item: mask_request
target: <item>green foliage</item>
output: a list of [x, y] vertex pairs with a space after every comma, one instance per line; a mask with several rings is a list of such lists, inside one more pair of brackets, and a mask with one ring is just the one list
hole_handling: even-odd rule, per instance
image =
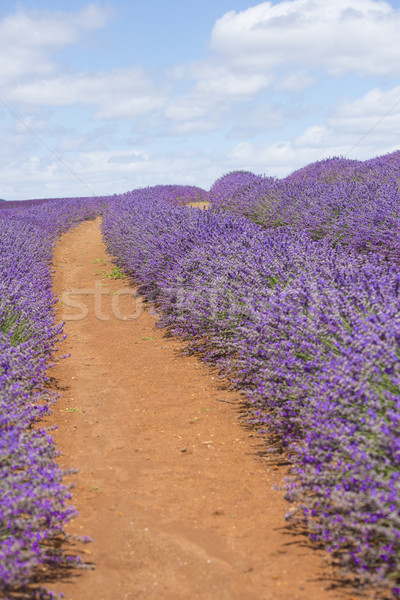
[[3, 310], [0, 304], [0, 331], [1, 333], [10, 335], [10, 341], [12, 345], [16, 346], [21, 343], [25, 342], [31, 338], [33, 334], [33, 329], [27, 318], [22, 317], [19, 311], [8, 307]]
[[120, 279], [124, 277], [124, 274], [122, 270], [119, 266], [115, 266], [109, 272], [103, 271], [103, 276], [104, 278], [115, 279]]

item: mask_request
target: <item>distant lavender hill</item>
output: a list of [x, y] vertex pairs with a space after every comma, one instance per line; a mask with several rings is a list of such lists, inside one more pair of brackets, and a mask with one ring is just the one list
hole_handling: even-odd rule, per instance
[[16, 208], [20, 209], [25, 208], [36, 206], [49, 201], [52, 199], [43, 199], [29, 200], [11, 201], [7, 201], [3, 199], [0, 199], [0, 209], [12, 209]]

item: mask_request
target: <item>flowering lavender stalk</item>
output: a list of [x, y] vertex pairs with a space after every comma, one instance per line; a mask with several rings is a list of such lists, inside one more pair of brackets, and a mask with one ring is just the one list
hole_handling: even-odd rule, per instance
[[77, 564], [77, 559], [64, 556], [60, 542], [65, 539], [64, 524], [75, 515], [74, 507], [69, 506], [70, 493], [62, 482], [63, 474], [56, 462], [57, 453], [51, 438], [44, 430], [32, 425], [48, 412], [56, 397], [46, 389], [46, 369], [62, 333], [62, 325], [54, 322], [53, 308], [55, 301], [51, 287], [52, 283], [50, 266], [53, 248], [58, 235], [83, 219], [91, 218], [99, 213], [103, 199], [66, 199], [35, 203], [24, 207], [0, 211], [4, 215], [0, 220], [0, 507], [0, 596], [31, 593], [37, 598], [52, 598], [52, 594], [46, 590], [28, 587], [39, 567], [50, 569], [55, 566]]

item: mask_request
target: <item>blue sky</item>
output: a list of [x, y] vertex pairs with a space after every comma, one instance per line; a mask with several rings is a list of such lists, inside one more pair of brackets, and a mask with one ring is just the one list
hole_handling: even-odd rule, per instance
[[206, 0], [194, 4], [184, 0], [159, 1], [113, 0], [106, 2], [23, 0], [16, 2], [0, 1], [0, 198], [15, 199], [114, 194], [149, 185], [174, 183], [198, 185], [207, 189], [220, 175], [239, 168], [280, 178], [301, 166], [326, 157], [342, 155], [364, 160], [400, 148], [400, 0], [289, 0], [258, 3], [238, 0]]

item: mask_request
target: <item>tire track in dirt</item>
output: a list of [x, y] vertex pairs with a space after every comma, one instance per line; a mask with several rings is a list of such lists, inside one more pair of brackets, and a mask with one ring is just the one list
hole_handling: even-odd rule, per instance
[[[67, 339], [62, 342], [59, 353], [72, 355], [56, 364], [50, 373], [62, 394], [46, 424], [58, 424], [54, 437], [62, 467], [80, 469], [70, 480], [74, 483], [73, 503], [81, 514], [68, 525], [68, 532], [93, 537], [96, 542], [82, 546], [82, 557], [96, 566], [93, 570], [81, 570], [50, 587], [73, 600], [338, 600], [352, 595], [331, 588], [332, 574], [325, 554], [310, 549], [304, 537], [301, 543], [286, 532], [284, 515], [290, 507], [275, 486], [282, 484], [286, 469], [275, 467], [259, 454], [263, 442], [241, 424], [238, 408], [240, 395], [222, 388], [220, 380], [195, 357], [181, 357], [178, 350], [184, 345], [155, 327], [155, 317], [134, 298], [127, 279], [102, 279], [103, 271], [110, 272], [113, 266], [102, 241], [99, 220], [84, 223], [62, 237], [54, 253], [54, 291], [64, 302], [57, 309], [59, 319], [65, 319]], [[82, 310], [88, 310], [85, 318], [77, 318]], [[129, 313], [136, 319], [124, 319]]]

